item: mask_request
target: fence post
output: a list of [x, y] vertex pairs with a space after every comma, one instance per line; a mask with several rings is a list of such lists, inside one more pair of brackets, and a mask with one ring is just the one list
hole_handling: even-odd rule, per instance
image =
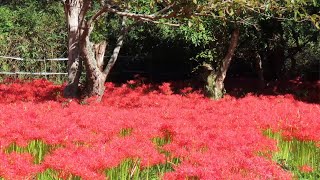
[[47, 73], [46, 68], [47, 70], [46, 63], [46, 58], [44, 58], [44, 67], [45, 79], [47, 79]]

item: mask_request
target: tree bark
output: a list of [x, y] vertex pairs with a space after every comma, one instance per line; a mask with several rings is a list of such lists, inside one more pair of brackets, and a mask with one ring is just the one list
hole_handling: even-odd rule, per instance
[[80, 55], [80, 49], [79, 45], [80, 35], [80, 23], [82, 23], [78, 20], [81, 19], [80, 15], [82, 4], [82, 0], [68, 0], [70, 1], [66, 1], [64, 5], [66, 18], [67, 19], [68, 29], [68, 83], [64, 90], [64, 96], [67, 97], [77, 97], [79, 94], [79, 83], [82, 70], [82, 63]]
[[92, 31], [94, 25], [89, 22], [86, 23], [84, 29], [82, 36], [81, 43], [81, 50], [83, 58], [85, 63], [86, 69], [87, 80], [86, 85], [86, 96], [97, 96], [97, 101], [101, 100], [104, 93], [105, 88], [104, 84], [111, 69], [115, 63], [119, 54], [121, 48], [123, 44], [124, 39], [127, 29], [125, 26], [125, 22], [126, 18], [123, 16], [122, 25], [122, 30], [120, 36], [118, 37], [117, 44], [109, 61], [105, 69], [102, 68], [103, 62], [103, 58], [106, 45], [102, 45], [103, 49], [104, 50], [100, 49], [101, 54], [97, 58], [97, 54], [95, 54], [92, 41], [90, 43], [90, 35]]
[[100, 70], [103, 71], [104, 59], [105, 52], [107, 47], [107, 41], [102, 41], [102, 42], [95, 44], [94, 45], [95, 58], [97, 62], [97, 64]]
[[93, 24], [87, 23], [85, 23], [83, 32], [81, 38], [81, 51], [83, 59], [85, 63], [86, 69], [86, 81], [87, 79], [86, 86], [86, 96], [91, 97], [91, 96], [95, 96], [97, 97], [97, 101], [100, 101], [104, 93], [105, 88], [104, 86], [105, 80], [106, 82], [106, 77], [100, 69], [98, 65], [98, 61], [96, 60], [94, 51], [93, 44], [90, 40], [90, 35], [93, 29]]
[[223, 97], [225, 93], [224, 84], [224, 82], [228, 68], [229, 68], [230, 64], [235, 52], [238, 43], [240, 32], [239, 28], [235, 28], [232, 33], [229, 47], [227, 52], [225, 56], [222, 61], [221, 65], [218, 67], [218, 71], [216, 72], [213, 71], [208, 75], [206, 88], [206, 93], [210, 98], [215, 99], [219, 99]]

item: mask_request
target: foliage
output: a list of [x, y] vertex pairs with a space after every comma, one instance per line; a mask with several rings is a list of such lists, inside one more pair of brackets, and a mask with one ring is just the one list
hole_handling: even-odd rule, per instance
[[0, 7], [6, 10], [0, 12], [4, 15], [0, 17], [6, 22], [0, 33], [1, 37], [4, 37], [6, 43], [1, 43], [1, 54], [5, 55], [32, 58], [47, 58], [60, 57], [64, 55], [66, 51], [65, 40], [66, 42], [65, 24], [63, 18], [63, 8], [57, 3], [47, 5], [46, 3], [39, 3], [32, 1], [25, 0], [18, 3], [20, 5], [9, 4]]
[[[64, 13], [61, 4], [58, 2], [48, 3], [44, 1], [39, 2], [30, 0], [24, 0], [19, 2], [13, 1], [6, 3], [0, 7], [0, 17], [1, 21], [0, 30], [0, 55], [24, 58], [26, 61], [19, 61], [0, 59], [0, 70], [8, 72], [64, 72], [65, 70], [65, 66], [64, 62], [53, 62], [47, 63], [48, 67], [44, 66], [44, 63], [30, 60], [33, 59], [57, 58], [66, 56], [66, 46], [67, 36], [65, 30]], [[51, 79], [60, 79], [59, 77]]]
[[[196, 59], [204, 61], [207, 63], [214, 63], [213, 67], [216, 67], [218, 62], [222, 59], [229, 41], [229, 29], [239, 25], [242, 29], [241, 34], [242, 41], [252, 41], [253, 43], [249, 45], [243, 44], [249, 48], [257, 47], [257, 51], [266, 51], [266, 43], [261, 35], [266, 27], [261, 26], [261, 22], [272, 20], [284, 22], [284, 24], [291, 24], [296, 21], [304, 21], [319, 22], [314, 20], [320, 17], [316, 9], [319, 8], [319, 4], [315, 1], [263, 1], [228, 1], [224, 2], [208, 0], [206, 1], [194, 1], [197, 7], [193, 9], [194, 11], [191, 18], [187, 19], [189, 27], [185, 26], [182, 26], [186, 38], [191, 40], [190, 42], [198, 46], [200, 45], [205, 47], [200, 52]], [[251, 52], [240, 52], [238, 54], [243, 54], [249, 58]], [[246, 49], [246, 47], [241, 47], [241, 43], [238, 47]], [[307, 33], [307, 29], [301, 33]], [[256, 31], [251, 31], [254, 27]], [[300, 23], [295, 23], [293, 24], [297, 25]], [[318, 26], [315, 22], [314, 26]]]
[[[149, 178], [180, 179], [190, 178], [201, 179], [251, 179], [255, 178], [270, 179], [289, 179], [293, 177], [291, 173], [285, 170], [279, 165], [271, 161], [272, 152], [276, 149], [276, 142], [264, 136], [263, 131], [267, 129], [271, 129], [276, 132], [281, 131], [284, 137], [308, 141], [314, 141], [316, 145], [320, 141], [319, 127], [319, 104], [309, 104], [293, 99], [292, 95], [278, 96], [262, 96], [258, 97], [250, 95], [240, 99], [228, 97], [218, 101], [211, 101], [205, 98], [198, 92], [193, 92], [188, 88], [180, 91], [184, 94], [175, 94], [168, 82], [158, 86], [153, 86], [134, 80], [120, 86], [116, 86], [111, 83], [106, 83], [106, 93], [110, 96], [105, 96], [99, 105], [89, 98], [84, 106], [75, 100], [68, 100], [61, 97], [62, 85], [56, 86], [46, 80], [37, 80], [29, 82], [14, 82], [6, 81], [0, 85], [0, 91], [6, 94], [0, 96], [0, 157], [0, 176], [9, 179], [40, 177], [66, 178], [105, 179], [105, 169], [107, 174], [114, 176]], [[33, 161], [41, 163], [34, 165]]]
[[[319, 48], [320, 44], [319, 43], [320, 31], [314, 27], [311, 23], [306, 22], [302, 23], [287, 22], [283, 25], [285, 32], [286, 43], [287, 51], [287, 69], [291, 69], [293, 65], [293, 60], [295, 60], [296, 65], [295, 69], [292, 69], [295, 73], [300, 75], [307, 79], [312, 80], [316, 79], [317, 71], [319, 75], [319, 67], [320, 59], [318, 58], [320, 53]], [[310, 77], [311, 73], [315, 73], [314, 77]]]

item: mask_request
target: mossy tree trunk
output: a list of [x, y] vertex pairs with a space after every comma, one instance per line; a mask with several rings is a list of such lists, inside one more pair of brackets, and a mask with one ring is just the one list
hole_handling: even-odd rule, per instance
[[239, 41], [240, 32], [239, 28], [235, 28], [237, 29], [234, 29], [231, 35], [231, 38], [229, 47], [227, 52], [221, 63], [217, 69], [217, 71], [214, 71], [214, 69], [211, 64], [210, 67], [207, 67], [208, 74], [207, 76], [205, 90], [206, 95], [211, 98], [216, 100], [222, 98], [226, 92], [224, 86], [224, 81], [229, 67]]
[[211, 71], [207, 77], [207, 83], [205, 87], [206, 95], [207, 96], [211, 98], [216, 100], [222, 98], [225, 93], [225, 91], [223, 85], [223, 81], [222, 84], [220, 80], [218, 83], [217, 78], [217, 74], [213, 71]]

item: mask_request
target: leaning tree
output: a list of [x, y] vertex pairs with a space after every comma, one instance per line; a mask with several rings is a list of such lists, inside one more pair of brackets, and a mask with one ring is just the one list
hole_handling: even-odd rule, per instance
[[[216, 48], [210, 53], [204, 54], [204, 56], [212, 58], [204, 62], [203, 67], [204, 71], [202, 71], [204, 75], [206, 83], [205, 87], [205, 91], [208, 96], [213, 99], [219, 99], [225, 94], [224, 83], [228, 69], [234, 56], [241, 37], [241, 32], [245, 32], [245, 28], [252, 27], [260, 31], [261, 28], [259, 24], [262, 20], [273, 21], [281, 24], [281, 21], [290, 21], [307, 20], [313, 22], [315, 26], [319, 26], [319, 12], [309, 12], [305, 9], [312, 7], [319, 7], [319, 3], [304, 0], [298, 1], [267, 1], [245, 0], [225, 1], [207, 0], [205, 1], [196, 1], [196, 6], [191, 14], [194, 15], [192, 21], [201, 25], [203, 31], [208, 31], [205, 34], [212, 37], [203, 36], [203, 33], [199, 36], [192, 34], [193, 38], [205, 39], [204, 41], [210, 39], [216, 42], [207, 42], [208, 46], [205, 52], [210, 52], [210, 48]], [[229, 44], [225, 43], [217, 42], [217, 36], [222, 36], [213, 32], [221, 25], [226, 27], [230, 31], [229, 40]], [[258, 67], [260, 76], [262, 76], [262, 63], [260, 55], [255, 51], [253, 55], [257, 60]], [[214, 57], [211, 55], [218, 50], [221, 56]], [[228, 48], [220, 48], [221, 44]], [[251, 49], [256, 51], [256, 46]], [[263, 80], [263, 76], [259, 78]], [[225, 52], [222, 55], [221, 52]], [[226, 40], [225, 36], [223, 39]]]

